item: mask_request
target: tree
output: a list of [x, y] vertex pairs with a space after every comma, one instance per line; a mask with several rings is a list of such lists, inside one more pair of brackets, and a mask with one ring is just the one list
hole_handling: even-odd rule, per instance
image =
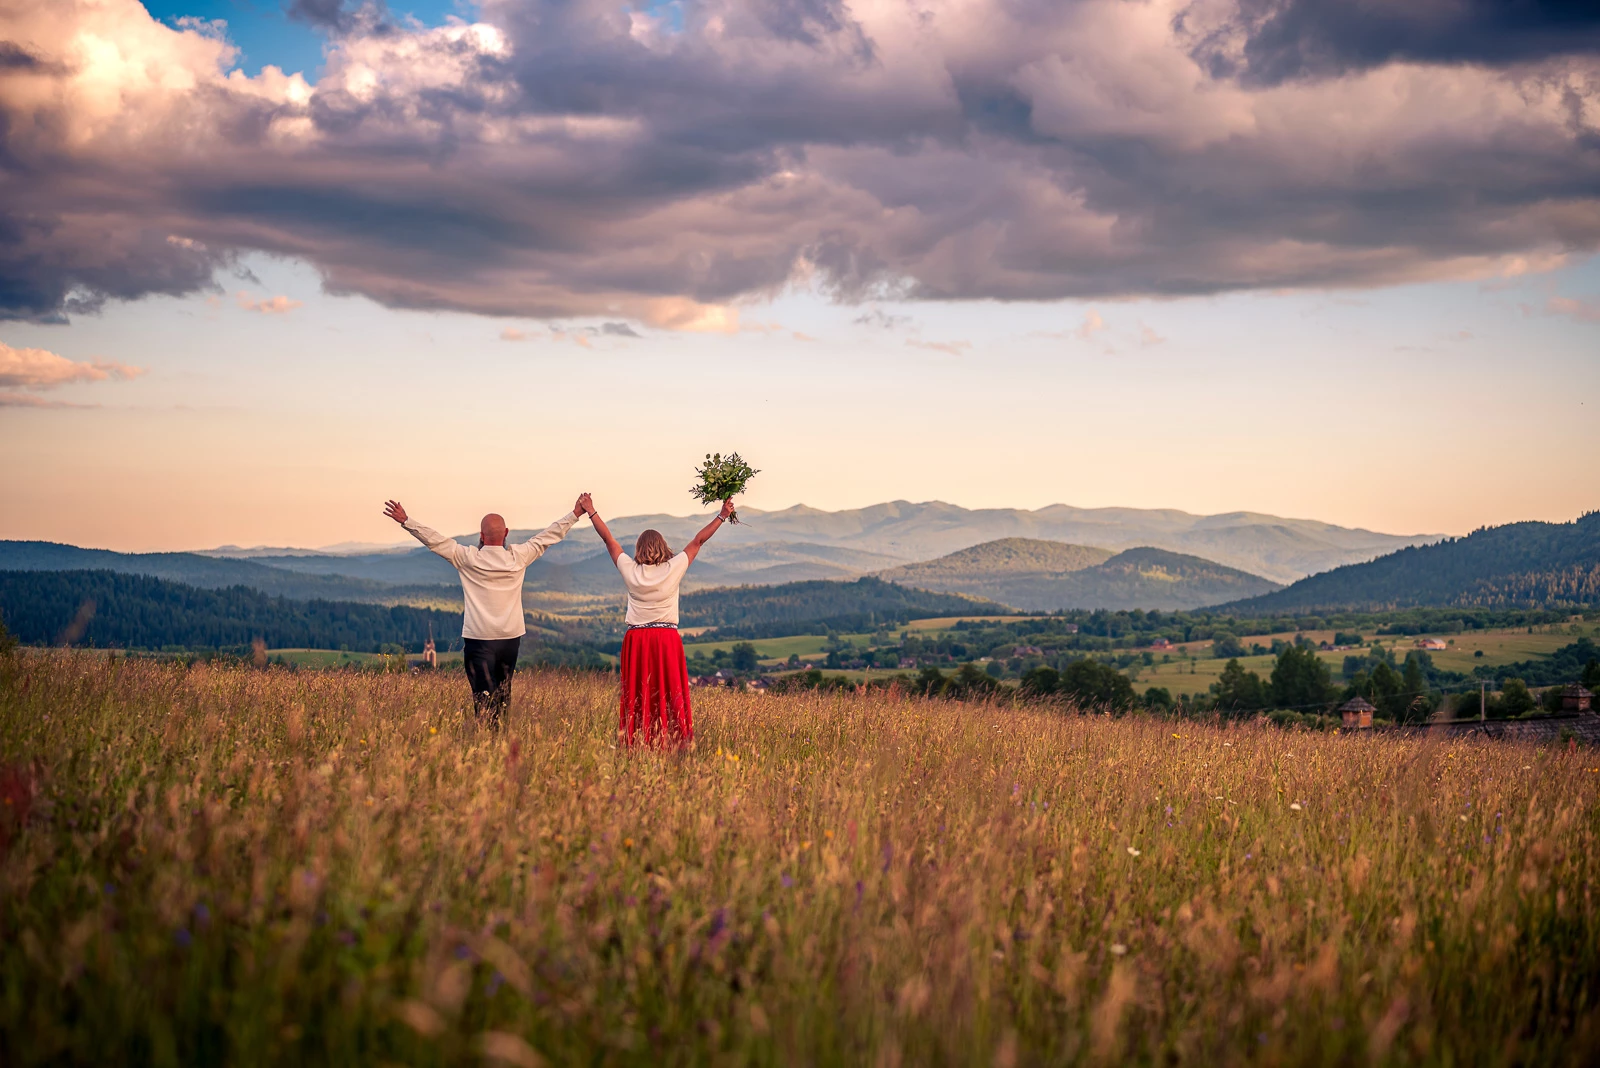
[[1380, 714], [1392, 720], [1403, 719], [1408, 699], [1404, 695], [1404, 681], [1402, 675], [1387, 663], [1380, 661], [1375, 666], [1369, 679], [1367, 698], [1378, 710]]
[[731, 649], [732, 665], [736, 671], [745, 672], [755, 671], [759, 665], [759, 655], [755, 646], [748, 642], [741, 642], [733, 645]]
[[1218, 709], [1226, 713], [1239, 713], [1257, 710], [1265, 707], [1269, 702], [1267, 686], [1256, 673], [1245, 670], [1237, 659], [1231, 659], [1225, 667], [1218, 682], [1212, 684], [1211, 691], [1216, 697]]
[[1593, 692], [1600, 691], [1600, 659], [1591, 659], [1585, 664], [1580, 681], [1583, 686]]
[[922, 668], [911, 685], [911, 691], [921, 696], [936, 697], [942, 694], [946, 686], [947, 681], [943, 673], [938, 667], [928, 666]]
[[1127, 677], [1110, 666], [1093, 659], [1083, 659], [1070, 664], [1061, 674], [1057, 691], [1070, 699], [1081, 707], [1102, 707], [1114, 711], [1122, 711], [1133, 707], [1135, 700], [1132, 684]]
[[993, 678], [997, 679], [1003, 676], [1006, 667], [998, 660], [989, 662], [985, 670], [987, 675]]
[[1041, 664], [1029, 670], [1022, 676], [1020, 689], [1023, 694], [1030, 697], [1041, 697], [1048, 696], [1058, 691], [1061, 675], [1053, 668]]
[[1218, 632], [1214, 637], [1212, 651], [1215, 659], [1234, 658], [1245, 655], [1245, 650], [1242, 644], [1236, 636], [1225, 632]]
[[1537, 703], [1525, 682], [1518, 678], [1507, 679], [1502, 685], [1501, 708], [1507, 717], [1517, 717], [1534, 711], [1537, 707]]
[[1143, 694], [1143, 704], [1147, 710], [1162, 712], [1170, 711], [1174, 704], [1170, 691], [1164, 687], [1151, 687]]
[[1318, 705], [1330, 700], [1331, 676], [1328, 666], [1310, 648], [1295, 646], [1286, 649], [1279, 655], [1271, 675], [1270, 692], [1272, 701], [1281, 707], [1292, 708]]
[[1436, 706], [1433, 695], [1428, 694], [1427, 669], [1431, 667], [1431, 660], [1425, 652], [1414, 650], [1407, 655], [1402, 672], [1402, 691], [1405, 697], [1405, 712], [1398, 718], [1403, 722], [1423, 722], [1432, 714]]
[[945, 696], [960, 700], [978, 700], [995, 695], [1003, 688], [996, 679], [978, 669], [976, 663], [968, 662], [946, 683], [944, 691]]

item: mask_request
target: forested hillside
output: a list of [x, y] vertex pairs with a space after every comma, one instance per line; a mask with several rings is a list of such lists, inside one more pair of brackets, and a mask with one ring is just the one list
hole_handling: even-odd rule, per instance
[[1187, 609], [1276, 588], [1268, 579], [1194, 556], [1145, 546], [1115, 554], [1103, 549], [1035, 539], [1010, 538], [975, 546], [932, 561], [879, 572], [879, 577], [931, 589], [983, 597], [1033, 612], [1079, 609]]
[[443, 600], [460, 601], [459, 587], [450, 566], [425, 553], [436, 565], [421, 585], [399, 586], [365, 577], [338, 573], [321, 574], [292, 571], [249, 560], [217, 558], [195, 553], [123, 553], [41, 541], [0, 541], [0, 571], [67, 571], [96, 570], [151, 576], [211, 590], [241, 585], [263, 593], [299, 599], [328, 599], [390, 603]]
[[1241, 614], [1375, 610], [1428, 606], [1451, 607], [1533, 607], [1600, 604], [1600, 512], [1592, 512], [1570, 523], [1525, 522], [1481, 529], [1465, 537], [1426, 546], [1405, 548], [1370, 562], [1346, 566], [1307, 578], [1277, 592], [1225, 606]]
[[929, 581], [956, 582], [1007, 575], [1063, 574], [1103, 563], [1114, 555], [1111, 550], [1047, 540], [1015, 537], [986, 542], [931, 560], [880, 571], [878, 577], [908, 585], [930, 588]]
[[431, 622], [435, 635], [446, 641], [459, 637], [462, 614], [419, 608], [321, 600], [293, 601], [241, 587], [203, 589], [158, 578], [99, 571], [0, 571], [0, 613], [8, 629], [24, 643], [160, 650], [164, 648], [244, 650], [258, 637], [270, 648], [314, 648], [377, 651], [384, 645], [400, 645], [411, 651], [420, 650]]
[[911, 588], [868, 577], [851, 582], [811, 581], [774, 586], [725, 588], [684, 594], [681, 599], [681, 621], [684, 626], [717, 626], [721, 635], [737, 636], [741, 631], [758, 629], [765, 635], [816, 633], [826, 630], [861, 631], [921, 618], [962, 615], [1003, 615], [1011, 612], [1006, 606], [979, 599]]

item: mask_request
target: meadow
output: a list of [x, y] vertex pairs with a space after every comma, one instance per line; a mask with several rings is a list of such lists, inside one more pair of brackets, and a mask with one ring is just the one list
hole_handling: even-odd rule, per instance
[[1588, 1064], [1600, 1055], [1600, 758], [1592, 751], [1387, 734], [1379, 738], [1080, 714], [1068, 708], [951, 704], [885, 693], [772, 696], [696, 691], [696, 744], [689, 753], [620, 752], [614, 743], [615, 687], [606, 675], [520, 674], [508, 729], [493, 736], [466, 721], [458, 675], [309, 672], [46, 652], [0, 658], [0, 1064], [594, 1064]]
[[[1440, 669], [1470, 673], [1476, 666], [1497, 666], [1546, 656], [1584, 636], [1600, 637], [1600, 627], [1588, 623], [1533, 628], [1519, 627], [1436, 635], [1450, 644], [1448, 649], [1428, 653]], [[1162, 663], [1160, 653], [1154, 665], [1141, 667], [1133, 683], [1138, 693], [1156, 685], [1168, 688], [1173, 693], [1203, 693], [1219, 678], [1228, 661], [1212, 657], [1210, 641], [1190, 643], [1175, 647], [1169, 662]], [[1403, 662], [1419, 636], [1375, 637], [1369, 633], [1365, 637], [1391, 651], [1397, 663]], [[1346, 656], [1365, 653], [1365, 648], [1323, 652], [1317, 653], [1338, 679]], [[1274, 656], [1240, 656], [1241, 666], [1268, 678], [1275, 664]], [[1246, 646], [1260, 644], [1269, 646], [1273, 640], [1292, 641], [1297, 632], [1283, 632], [1275, 634], [1246, 635], [1239, 640]], [[1306, 631], [1303, 636], [1318, 642], [1332, 641], [1334, 631]], [[1178, 652], [1192, 653], [1193, 661], [1179, 657]]]

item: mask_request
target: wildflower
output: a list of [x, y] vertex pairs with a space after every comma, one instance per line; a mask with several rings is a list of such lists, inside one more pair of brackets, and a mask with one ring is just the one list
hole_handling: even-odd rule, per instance
[[430, 727], [429, 732], [430, 735], [437, 735], [438, 731], [436, 727]]
[[1295, 803], [1291, 803], [1289, 807], [1292, 811], [1302, 811], [1302, 805], [1296, 801]]
[[811, 845], [811, 840], [803, 840], [800, 845], [801, 852], [809, 849]]
[[780, 882], [784, 888], [792, 888], [794, 884], [794, 880], [786, 873], [782, 873], [780, 877]]
[[1127, 847], [1127, 851], [1130, 856], [1137, 857], [1141, 855], [1141, 851], [1133, 846]]
[[834, 836], [834, 832], [830, 829], [825, 829], [824, 832], [825, 837], [831, 840]]
[[1119, 943], [1111, 945], [1110, 950], [1115, 956], [1124, 956], [1128, 951], [1126, 945]]
[[631, 837], [626, 837], [623, 842], [624, 849], [631, 849], [635, 843]]
[[1468, 822], [1468, 817], [1463, 814], [1458, 817], [1460, 821], [1464, 823]]

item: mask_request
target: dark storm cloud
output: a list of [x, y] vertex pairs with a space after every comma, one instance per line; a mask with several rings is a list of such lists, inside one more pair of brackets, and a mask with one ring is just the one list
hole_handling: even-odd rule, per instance
[[[1198, 293], [1277, 286], [1356, 286], [1538, 269], [1600, 246], [1600, 61], [1574, 48], [1542, 61], [1531, 45], [1504, 61], [1462, 63], [1464, 43], [1421, 57], [1418, 32], [1395, 30], [1390, 57], [1317, 7], [1228, 0], [925, 1], [916, 8], [825, 0], [698, 0], [670, 19], [602, 0], [485, 1], [479, 22], [418, 31], [381, 21], [378, 8], [315, 4], [300, 13], [335, 29], [325, 71], [315, 87], [273, 71], [228, 77], [225, 42], [155, 24], [135, 1], [63, 2], [0, 12], [0, 146], [0, 315], [43, 318], [145, 294], [194, 291], [243, 250], [263, 250], [315, 264], [329, 289], [399, 306], [551, 319], [594, 317], [612, 337], [624, 319], [681, 329], [730, 329], [729, 302], [777, 292], [799, 280], [836, 298], [1015, 299]], [[117, 43], [118, 56], [99, 59], [76, 44], [87, 33]], [[1439, 20], [1456, 7], [1421, 4]]]
[[1244, 0], [1227, 20], [1210, 28], [1194, 51], [1220, 76], [1240, 75], [1257, 84], [1272, 84], [1299, 77], [1335, 75], [1398, 61], [1503, 65], [1600, 52], [1600, 3], [1589, 0]]

